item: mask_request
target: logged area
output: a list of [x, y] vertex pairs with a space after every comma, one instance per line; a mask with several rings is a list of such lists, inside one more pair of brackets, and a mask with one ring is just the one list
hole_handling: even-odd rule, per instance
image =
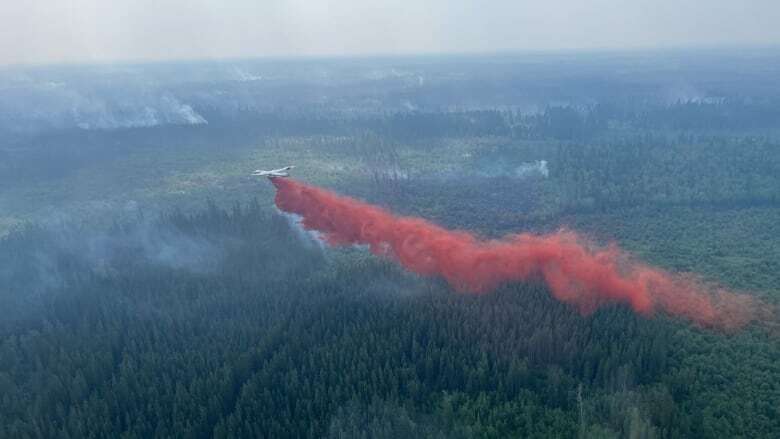
[[[607, 438], [775, 438], [780, 434], [780, 110], [780, 52], [768, 49], [746, 53], [723, 51], [371, 58], [12, 68], [0, 70], [0, 438], [77, 437], [455, 438], [556, 437]], [[289, 165], [291, 176], [257, 177], [251, 173]]]

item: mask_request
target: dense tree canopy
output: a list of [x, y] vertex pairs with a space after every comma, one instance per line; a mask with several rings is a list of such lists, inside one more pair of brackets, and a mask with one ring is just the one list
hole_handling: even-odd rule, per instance
[[[780, 438], [780, 331], [774, 306], [780, 305], [780, 90], [775, 77], [780, 57], [772, 56], [589, 55], [580, 57], [490, 56], [471, 58], [315, 61], [248, 61], [240, 65], [261, 80], [236, 80], [232, 63], [125, 66], [118, 72], [75, 67], [0, 72], [0, 194], [0, 438], [147, 438], [151, 437], [434, 438]], [[774, 318], [732, 333], [703, 329], [663, 314], [645, 318], [615, 304], [586, 316], [552, 298], [543, 282], [510, 283], [480, 296], [454, 292], [442, 279], [413, 277], [390, 259], [371, 256], [364, 248], [329, 248], [273, 207], [273, 186], [249, 177], [253, 168], [290, 165], [301, 180], [485, 238], [571, 228], [599, 245], [616, 242], [639, 260], [758, 296]], [[138, 125], [132, 116], [157, 111], [158, 92], [177, 98], [208, 123]], [[92, 116], [100, 129], [73, 125]]]

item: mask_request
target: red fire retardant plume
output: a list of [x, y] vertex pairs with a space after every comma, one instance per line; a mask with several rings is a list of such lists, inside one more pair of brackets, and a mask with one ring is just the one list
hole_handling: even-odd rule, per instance
[[731, 293], [722, 288], [704, 284], [692, 276], [673, 274], [635, 261], [617, 247], [596, 248], [570, 230], [545, 235], [519, 234], [508, 236], [501, 240], [480, 240], [465, 232], [447, 230], [422, 219], [396, 216], [383, 209], [287, 178], [272, 178], [277, 190], [275, 204], [283, 211], [300, 215], [305, 229], [319, 231], [330, 245], [367, 245], [374, 254], [393, 257], [408, 269], [421, 275], [439, 275], [458, 291], [480, 293], [491, 291], [500, 284], [538, 278], [543, 279], [556, 299], [575, 306], [584, 314], [590, 314], [602, 305], [613, 303], [627, 304], [638, 314], [650, 317], [658, 310], [688, 319], [701, 326], [729, 329], [740, 328], [755, 318], [756, 304], [751, 296]]

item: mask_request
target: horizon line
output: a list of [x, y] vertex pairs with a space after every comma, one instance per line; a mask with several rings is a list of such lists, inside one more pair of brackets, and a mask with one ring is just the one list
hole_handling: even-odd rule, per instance
[[335, 53], [313, 53], [262, 55], [245, 55], [217, 57], [174, 57], [168, 58], [146, 57], [136, 57], [105, 59], [81, 59], [50, 61], [0, 63], [0, 71], [5, 70], [67, 67], [71, 68], [105, 66], [161, 65], [168, 64], [211, 63], [258, 61], [277, 62], [335, 61], [354, 60], [420, 58], [452, 57], [475, 58], [498, 56], [554, 56], [578, 54], [583, 55], [643, 55], [668, 52], [689, 52], [693, 51], [714, 52], [729, 52], [737, 50], [766, 51], [780, 51], [780, 43], [757, 44], [747, 43], [736, 43], [734, 44], [689, 45], [639, 46], [627, 46], [540, 48], [452, 51], [431, 52], [419, 51]]

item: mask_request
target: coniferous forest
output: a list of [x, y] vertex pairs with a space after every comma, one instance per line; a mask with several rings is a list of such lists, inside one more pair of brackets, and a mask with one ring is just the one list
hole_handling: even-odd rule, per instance
[[[548, 438], [780, 438], [780, 329], [774, 309], [780, 302], [780, 92], [771, 73], [780, 58], [770, 50], [754, 56], [731, 53], [549, 56], [531, 61], [519, 56], [310, 61], [331, 75], [311, 76], [300, 64], [266, 60], [233, 66], [273, 79], [253, 82], [218, 75], [223, 63], [135, 66], [202, 118], [160, 117], [152, 124], [133, 119], [149, 93], [117, 98], [92, 85], [90, 68], [28, 71], [29, 78], [68, 80], [84, 96], [103, 99], [102, 113], [0, 113], [0, 438], [235, 438]], [[616, 243], [642, 261], [757, 296], [771, 318], [735, 331], [702, 328], [669, 315], [639, 316], [623, 305], [609, 305], [588, 316], [552, 298], [542, 280], [510, 284], [484, 294], [457, 293], [440, 278], [413, 276], [391, 259], [374, 256], [363, 247], [330, 247], [273, 206], [273, 186], [248, 175], [256, 168], [268, 169], [296, 164], [294, 177], [406, 214], [489, 238], [520, 232], [578, 231], [600, 245]], [[16, 88], [7, 101], [38, 95], [36, 89]]]

